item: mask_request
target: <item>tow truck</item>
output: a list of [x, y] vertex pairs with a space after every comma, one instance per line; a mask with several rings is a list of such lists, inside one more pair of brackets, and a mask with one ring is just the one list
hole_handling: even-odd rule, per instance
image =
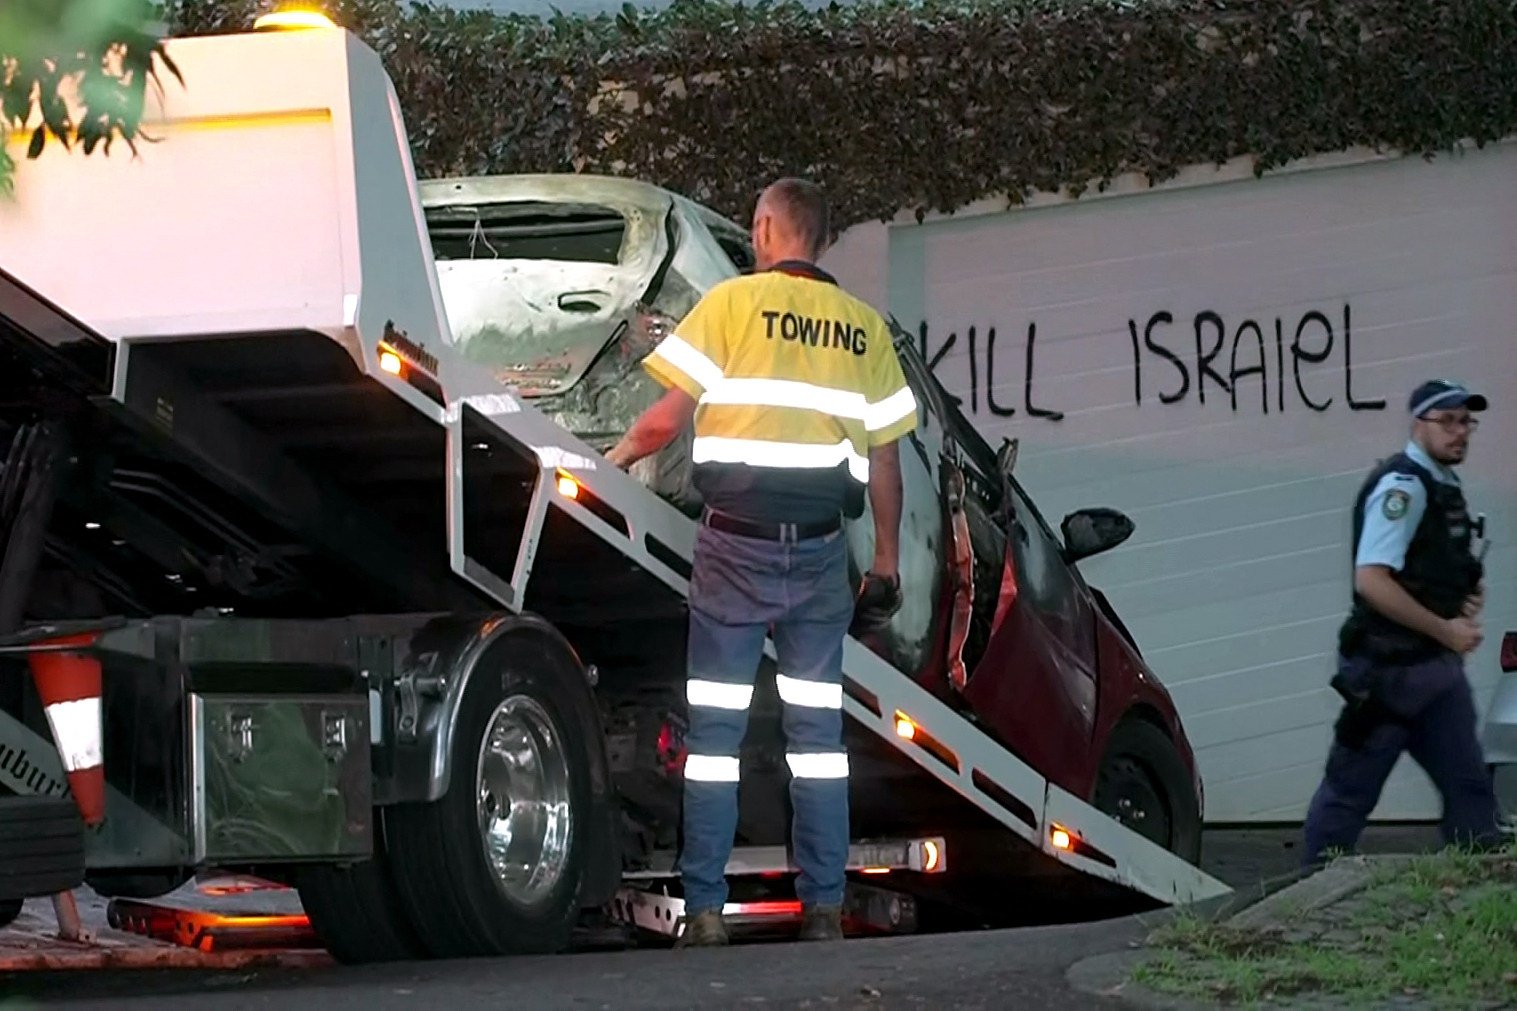
[[[346, 29], [319, 26], [166, 41], [186, 85], [152, 102], [140, 156], [47, 153], [18, 176], [19, 202], [0, 211], [0, 418], [11, 437], [0, 493], [8, 533], [0, 581], [0, 749], [28, 756], [25, 776], [7, 759], [9, 799], [72, 797], [86, 881], [126, 903], [168, 894], [207, 869], [289, 884], [323, 945], [346, 962], [560, 951], [588, 916], [675, 938], [682, 927], [676, 827], [642, 810], [639, 785], [680, 775], [680, 718], [629, 719], [639, 698], [682, 695], [685, 609], [695, 522], [452, 349], [398, 97], [376, 53]], [[911, 930], [919, 907], [961, 911], [976, 923], [1010, 917], [1041, 888], [1057, 897], [1102, 896], [1141, 906], [1190, 903], [1226, 893], [1223, 883], [1062, 787], [853, 637], [843, 657], [848, 743], [855, 769], [856, 842], [850, 855], [850, 923], [855, 929]], [[795, 917], [782, 805], [773, 805], [771, 839], [734, 850], [732, 920], [766, 926]]]

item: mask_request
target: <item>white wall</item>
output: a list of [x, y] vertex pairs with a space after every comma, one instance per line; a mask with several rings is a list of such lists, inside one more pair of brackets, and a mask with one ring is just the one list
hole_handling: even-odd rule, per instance
[[[1406, 440], [1406, 398], [1416, 382], [1441, 375], [1465, 379], [1494, 399], [1463, 472], [1474, 510], [1486, 513], [1491, 537], [1487, 643], [1469, 664], [1478, 702], [1484, 707], [1496, 682], [1499, 633], [1517, 625], [1517, 590], [1509, 576], [1517, 559], [1517, 333], [1517, 143], [1453, 158], [1388, 160], [1347, 157], [1256, 180], [1241, 166], [1192, 171], [1178, 184], [1151, 191], [1127, 179], [1114, 196], [1046, 201], [1027, 210], [972, 209], [952, 217], [855, 227], [823, 261], [850, 287], [915, 330], [926, 321], [926, 354], [942, 357], [936, 372], [994, 444], [1004, 434], [1021, 438], [1019, 473], [1053, 523], [1077, 506], [1112, 505], [1130, 513], [1138, 529], [1127, 545], [1081, 566], [1089, 579], [1106, 590], [1176, 699], [1205, 777], [1209, 821], [1299, 820], [1320, 775], [1338, 705], [1328, 685], [1335, 632], [1349, 605], [1350, 502], [1367, 469]], [[1376, 811], [1378, 819], [1438, 817], [1438, 799], [1419, 769], [1403, 758]], [[1143, 343], [1150, 319], [1162, 311], [1174, 320], [1154, 325], [1153, 340], [1177, 356], [1185, 372]], [[1197, 316], [1215, 312], [1201, 324], [1201, 355], [1220, 345], [1209, 374], [1198, 379]], [[1063, 413], [1062, 421], [1028, 414], [1031, 406]], [[1029, 380], [1027, 350], [1033, 326], [1037, 332]]]

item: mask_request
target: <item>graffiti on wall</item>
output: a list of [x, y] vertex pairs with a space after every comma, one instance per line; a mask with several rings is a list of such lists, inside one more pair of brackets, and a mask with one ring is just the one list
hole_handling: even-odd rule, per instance
[[[1210, 308], [1180, 319], [1166, 309], [1126, 320], [1126, 333], [1112, 340], [1113, 355], [1123, 355], [1131, 374], [1134, 406], [1192, 402], [1267, 415], [1303, 410], [1320, 413], [1335, 409], [1379, 411], [1386, 408], [1386, 399], [1363, 396], [1355, 390], [1351, 306], [1344, 303], [1340, 314], [1311, 309], [1297, 317], [1231, 319]], [[1039, 337], [1036, 322], [1029, 322], [1020, 349], [993, 325], [981, 330], [975, 325], [935, 340], [925, 320], [918, 326], [919, 352], [935, 374], [945, 360], [961, 358], [967, 362], [969, 385], [963, 406], [969, 414], [999, 417], [1023, 416], [1058, 421], [1072, 405], [1045, 403], [1038, 390], [1037, 347]], [[1021, 395], [1008, 398], [1003, 391], [1019, 388]]]

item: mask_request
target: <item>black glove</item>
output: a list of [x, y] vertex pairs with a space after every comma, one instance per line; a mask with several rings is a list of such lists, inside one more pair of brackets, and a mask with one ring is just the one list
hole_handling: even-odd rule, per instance
[[854, 617], [850, 630], [851, 634], [857, 635], [878, 630], [884, 627], [900, 607], [903, 599], [898, 576], [888, 578], [869, 572], [864, 575], [856, 600]]

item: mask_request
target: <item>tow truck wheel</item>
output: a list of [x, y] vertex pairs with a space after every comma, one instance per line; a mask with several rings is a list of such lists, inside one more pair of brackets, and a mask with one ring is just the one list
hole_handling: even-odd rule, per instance
[[554, 952], [566, 947], [579, 914], [579, 896], [586, 865], [590, 773], [585, 744], [567, 730], [586, 726], [589, 695], [575, 662], [541, 637], [501, 640], [475, 669], [465, 689], [452, 742], [451, 777], [447, 793], [436, 803], [400, 805], [390, 809], [394, 831], [391, 853], [396, 880], [420, 937], [435, 957]]
[[[403, 907], [376, 830], [376, 852], [371, 860], [349, 866], [315, 865], [298, 869], [295, 878], [303, 907], [317, 935], [336, 960], [346, 964], [415, 960], [429, 953], [416, 934]], [[376, 821], [383, 813], [375, 810]]]
[[73, 799], [35, 796], [0, 797], [0, 901], [50, 895], [78, 887], [84, 882], [85, 867], [83, 822]]
[[1193, 864], [1200, 861], [1200, 814], [1188, 773], [1174, 745], [1162, 730], [1143, 719], [1124, 719], [1113, 731], [1100, 767], [1092, 804], [1131, 829]]

